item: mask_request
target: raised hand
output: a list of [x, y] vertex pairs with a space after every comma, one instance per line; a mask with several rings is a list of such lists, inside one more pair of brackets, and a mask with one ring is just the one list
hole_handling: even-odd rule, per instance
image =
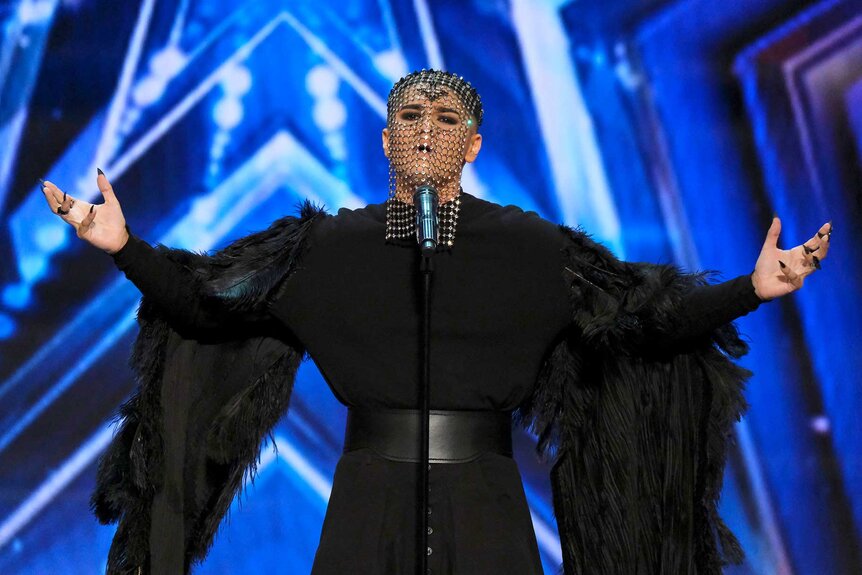
[[780, 219], [776, 216], [773, 220], [752, 274], [752, 281], [757, 295], [765, 301], [788, 294], [802, 287], [805, 278], [820, 268], [820, 263], [825, 259], [830, 245], [832, 230], [831, 222], [824, 224], [813, 237], [804, 243], [789, 250], [780, 250], [777, 245], [781, 229]]
[[51, 210], [75, 228], [78, 237], [109, 253], [114, 253], [123, 247], [128, 239], [128, 233], [125, 227], [126, 222], [119, 203], [110, 184], [102, 171], [98, 169], [97, 184], [104, 198], [104, 204], [92, 204], [68, 195], [51, 182], [47, 181], [42, 182], [42, 191]]

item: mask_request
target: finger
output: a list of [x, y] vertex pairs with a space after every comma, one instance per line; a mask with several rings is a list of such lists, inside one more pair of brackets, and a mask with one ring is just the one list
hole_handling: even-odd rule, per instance
[[799, 274], [794, 271], [791, 267], [787, 265], [782, 261], [779, 260], [779, 264], [780, 268], [788, 282], [796, 288], [801, 287], [801, 278]]
[[81, 222], [82, 226], [89, 227], [93, 222], [96, 216], [96, 204], [92, 204], [87, 214]]
[[55, 185], [49, 181], [42, 181], [42, 190], [49, 202], [49, 203], [53, 202], [52, 207], [56, 207], [56, 205], [62, 203], [63, 192]]
[[833, 229], [832, 222], [830, 221], [821, 226], [817, 233], [818, 238], [822, 238], [825, 236], [831, 236]]
[[111, 185], [104, 173], [101, 169], [97, 168], [97, 184], [106, 202], [110, 202], [117, 201], [115, 194]]
[[73, 197], [65, 193], [52, 183], [48, 181], [41, 180], [43, 192], [48, 192], [54, 200], [56, 210], [56, 204], [60, 205], [62, 209], [67, 211], [77, 200]]
[[68, 212], [74, 204], [75, 200], [70, 196], [63, 192], [61, 203], [61, 207], [62, 211]]
[[820, 262], [820, 258], [817, 257], [817, 256], [813, 256], [812, 255], [814, 268], [818, 270], [822, 269]]
[[816, 253], [813, 253], [808, 255], [805, 259], [804, 263], [801, 276], [806, 277], [815, 271], [821, 269], [820, 259]]
[[827, 222], [818, 230], [816, 234], [802, 245], [806, 258], [811, 264], [819, 269], [819, 262], [825, 259], [829, 249], [831, 234], [831, 222]]
[[820, 241], [821, 248], [817, 254], [816, 254], [820, 260], [823, 260], [826, 256], [829, 250], [831, 243], [831, 239], [833, 228], [831, 221], [823, 225], [818, 231], [817, 236]]
[[781, 222], [777, 215], [774, 216], [770, 227], [767, 233], [763, 246], [763, 248], [773, 248], [777, 249], [777, 244], [781, 229]]
[[44, 182], [43, 182], [41, 186], [41, 190], [50, 209], [54, 211], [58, 203], [52, 191], [48, 188]]
[[95, 204], [91, 204], [89, 211], [87, 214], [77, 227], [77, 232], [79, 237], [83, 237], [89, 230], [92, 226], [96, 215]]
[[[821, 246], [812, 248], [807, 244], [803, 244], [789, 251], [793, 257], [791, 260], [791, 267], [793, 267], [793, 262], [799, 261], [802, 269], [802, 274], [806, 276], [813, 272], [815, 269], [819, 269], [819, 257]], [[813, 243], [810, 239], [808, 243]]]
[[42, 181], [41, 189], [46, 200], [52, 212], [57, 214], [67, 221], [68, 211], [75, 202], [74, 198], [63, 193], [55, 186], [49, 182]]
[[52, 197], [48, 197], [49, 195], [47, 191], [45, 191], [45, 196], [51, 210], [67, 223], [73, 226], [77, 231], [79, 228], [79, 223], [71, 219], [71, 215], [66, 213], [59, 213], [57, 210], [57, 204]]
[[815, 248], [811, 248], [804, 244], [800, 247], [804, 250], [802, 255], [806, 269], [820, 269], [820, 257], [823, 253], [821, 250], [822, 246], [818, 246]]

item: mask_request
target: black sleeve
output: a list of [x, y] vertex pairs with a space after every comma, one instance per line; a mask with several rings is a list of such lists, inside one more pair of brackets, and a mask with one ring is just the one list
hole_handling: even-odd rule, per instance
[[677, 320], [669, 333], [654, 334], [657, 339], [651, 343], [655, 348], [662, 349], [707, 335], [715, 329], [757, 309], [763, 301], [755, 292], [750, 274], [746, 274], [721, 283], [694, 287], [684, 295], [678, 307]]
[[221, 328], [233, 323], [241, 323], [252, 319], [237, 317], [224, 308], [214, 304], [213, 298], [204, 299], [200, 296], [199, 279], [194, 271], [173, 260], [129, 231], [129, 239], [121, 249], [111, 255], [115, 264], [136, 287], [167, 316], [174, 327], [185, 332], [196, 332]]

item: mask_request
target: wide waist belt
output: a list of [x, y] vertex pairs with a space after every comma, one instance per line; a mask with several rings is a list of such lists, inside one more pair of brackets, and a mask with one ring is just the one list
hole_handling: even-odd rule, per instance
[[[456, 411], [430, 410], [429, 415], [429, 462], [434, 463], [459, 463], [474, 460], [487, 451], [511, 457], [512, 453], [512, 425], [511, 412], [485, 411]], [[345, 435], [344, 452], [365, 448], [370, 448], [386, 459], [405, 462], [419, 462], [421, 458], [420, 432], [421, 428], [421, 411], [402, 409], [369, 409], [349, 408]]]

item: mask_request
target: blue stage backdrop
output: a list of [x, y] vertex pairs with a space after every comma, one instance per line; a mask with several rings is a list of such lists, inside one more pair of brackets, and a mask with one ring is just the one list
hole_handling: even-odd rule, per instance
[[[830, 257], [799, 293], [769, 304], [738, 322], [753, 347], [742, 363], [756, 373], [746, 390], [751, 412], [738, 425], [720, 507], [749, 557], [729, 574], [862, 574], [861, 350], [862, 241], [862, 5], [857, 1], [737, 0], [352, 0], [7, 0], [0, 5], [0, 255], [0, 574], [102, 573], [114, 528], [99, 526], [87, 509], [97, 458], [113, 434], [112, 414], [135, 386], [127, 363], [140, 293], [117, 272], [109, 257], [83, 243], [46, 207], [37, 178], [50, 179], [74, 194], [93, 201], [97, 165], [110, 176], [133, 231], [150, 242], [199, 250], [215, 249], [292, 211], [300, 200], [309, 197], [333, 210], [384, 200], [387, 192], [387, 163], [379, 146], [388, 89], [404, 72], [425, 67], [446, 68], [470, 79], [485, 99], [485, 147], [463, 178], [467, 192], [537, 212], [549, 220], [582, 226], [624, 259], [676, 263], [689, 270], [715, 269], [726, 279], [751, 271], [774, 211], [783, 218], [782, 248], [800, 243], [831, 218], [837, 231]], [[308, 574], [341, 446], [345, 414], [311, 361], [303, 364], [289, 415], [279, 423], [261, 461], [259, 475], [235, 506], [200, 574]], [[546, 469], [533, 456], [534, 437], [518, 433], [515, 445], [546, 573], [554, 573], [561, 559]]]

